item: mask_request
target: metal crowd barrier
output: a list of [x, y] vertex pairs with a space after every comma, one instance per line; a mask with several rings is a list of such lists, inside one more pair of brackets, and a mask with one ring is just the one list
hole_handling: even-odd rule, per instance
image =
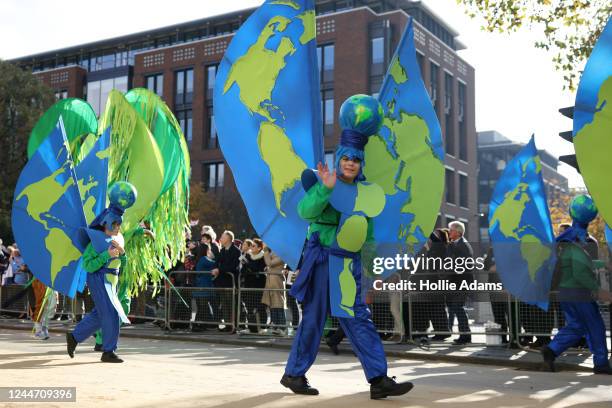
[[24, 295], [13, 301], [4, 308], [2, 307], [5, 302], [18, 295], [23, 291], [24, 287], [23, 285], [15, 284], [8, 284], [10, 285], [0, 286], [0, 313], [14, 315], [16, 317], [23, 314], [27, 315], [30, 308], [30, 300], [27, 292]]
[[148, 285], [135, 296], [131, 297], [130, 309], [128, 317], [133, 324], [141, 323], [146, 321], [159, 322], [165, 322], [166, 318], [166, 301], [167, 297], [166, 292], [166, 286], [162, 284], [158, 285]]
[[226, 274], [231, 277], [232, 287], [214, 287], [212, 283], [210, 287], [198, 287], [193, 285], [196, 281], [198, 276], [210, 276], [212, 281], [212, 272], [196, 272], [178, 271], [170, 273], [169, 278], [174, 280], [174, 286], [178, 294], [172, 289], [166, 290], [166, 328], [171, 329], [190, 329], [198, 330], [213, 329], [223, 325], [223, 330], [231, 333], [236, 331], [236, 303], [237, 293], [233, 274]]
[[[239, 334], [258, 335], [269, 335], [292, 336], [301, 321], [301, 307], [289, 293], [290, 288], [252, 288], [239, 286], [238, 310]], [[379, 333], [386, 337], [402, 338], [403, 330], [401, 302], [401, 293], [386, 291], [377, 291], [370, 294], [366, 299], [372, 313], [372, 319], [376, 326]], [[339, 327], [339, 320], [330, 316], [325, 323], [324, 334]], [[280, 301], [282, 307], [271, 307], [270, 303], [276, 303]], [[270, 273], [262, 272], [268, 279]], [[265, 305], [261, 300], [269, 302]]]
[[[483, 343], [494, 345], [509, 343], [512, 310], [511, 296], [505, 291], [473, 290], [461, 292], [448, 290], [440, 290], [432, 291], [420, 290], [420, 282], [445, 282], [456, 274], [451, 273], [427, 272], [419, 272], [415, 274], [403, 274], [402, 278], [415, 284], [416, 290], [406, 290], [401, 293], [402, 312], [405, 328], [405, 341], [419, 344], [423, 342], [428, 343], [428, 336], [435, 336], [441, 340], [454, 336], [471, 336], [471, 343]], [[493, 272], [483, 271], [472, 271], [467, 281], [475, 280], [480, 283], [493, 283], [497, 280]], [[460, 316], [456, 313], [464, 313], [467, 317], [467, 324], [468, 330], [460, 330]], [[394, 280], [399, 282], [399, 274]], [[459, 285], [460, 281], [454, 280]]]

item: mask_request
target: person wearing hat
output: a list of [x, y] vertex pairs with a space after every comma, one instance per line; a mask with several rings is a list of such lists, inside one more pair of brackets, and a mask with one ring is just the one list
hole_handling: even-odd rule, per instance
[[[115, 354], [117, 346], [121, 322], [129, 323], [117, 295], [117, 285], [121, 266], [128, 262], [125, 254], [123, 237], [120, 232], [124, 211], [133, 204], [136, 198], [136, 191], [131, 184], [124, 182], [119, 182], [111, 186], [109, 194], [111, 204], [97, 216], [91, 223], [87, 232], [91, 240], [82, 256], [82, 265], [87, 272], [87, 285], [95, 305], [94, 309], [79, 322], [71, 333], [66, 334], [68, 355], [73, 358], [77, 345], [93, 335], [101, 328], [103, 337], [101, 362], [120, 363], [124, 361]], [[125, 189], [129, 190], [127, 199], [120, 197], [117, 191], [125, 194]]]
[[[352, 265], [349, 277], [352, 288], [348, 299], [342, 293], [342, 305], [347, 300], [352, 305], [350, 317], [338, 317], [339, 321], [361, 363], [370, 386], [371, 399], [378, 399], [407, 393], [414, 386], [409, 382], [397, 383], [387, 375], [387, 365], [384, 350], [379, 336], [372, 321], [370, 311], [362, 299], [361, 288], [361, 250], [351, 251], [339, 249], [337, 236], [344, 215], [337, 209], [342, 201], [348, 202], [350, 197], [342, 196], [337, 202], [333, 195], [356, 188], [356, 183], [366, 179], [363, 173], [364, 159], [364, 149], [369, 136], [377, 132], [382, 122], [382, 109], [376, 99], [365, 95], [355, 95], [343, 103], [339, 117], [343, 128], [340, 144], [335, 151], [335, 169], [331, 170], [320, 162], [317, 167], [318, 177], [308, 168], [302, 175], [302, 183], [306, 193], [297, 206], [299, 215], [310, 223], [299, 276], [289, 293], [302, 303], [303, 317], [294, 339], [281, 384], [297, 394], [318, 395], [318, 390], [310, 386], [305, 375], [316, 358], [327, 315], [330, 309], [330, 268], [332, 257], [340, 257]], [[366, 244], [373, 241], [372, 221], [367, 217], [367, 231]]]
[[555, 336], [549, 344], [541, 349], [545, 369], [555, 372], [554, 360], [568, 348], [575, 346], [585, 335], [589, 347], [593, 355], [594, 367], [592, 371], [596, 374], [612, 374], [612, 369], [609, 364], [605, 325], [596, 300], [610, 303], [612, 299], [612, 294], [608, 291], [601, 289], [595, 274], [595, 265], [602, 261], [593, 261], [586, 247], [588, 243], [588, 225], [598, 214], [590, 196], [580, 195], [575, 197], [570, 205], [570, 214], [573, 220], [572, 226], [568, 228], [557, 237], [560, 255], [558, 260], [561, 274], [559, 285], [559, 297], [561, 309], [564, 313], [566, 324]]

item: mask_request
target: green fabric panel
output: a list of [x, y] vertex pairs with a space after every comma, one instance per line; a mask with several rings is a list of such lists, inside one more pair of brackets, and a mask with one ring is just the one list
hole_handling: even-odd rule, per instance
[[56, 125], [60, 117], [62, 118], [67, 138], [71, 145], [75, 139], [82, 135], [97, 133], [97, 119], [95, 113], [89, 104], [81, 99], [73, 98], [67, 98], [59, 101], [46, 111], [36, 124], [31, 133], [28, 143], [27, 150], [28, 158], [31, 158], [38, 147], [49, 134]]
[[138, 194], [135, 204], [126, 210], [123, 218], [122, 231], [127, 237], [135, 229], [148, 213], [160, 195], [164, 177], [164, 165], [161, 153], [153, 136], [144, 122], [120, 92], [114, 90], [110, 92], [105, 111], [100, 121], [100, 129], [105, 129], [111, 125], [111, 157], [109, 165], [109, 185], [119, 180], [128, 181], [134, 185]]
[[182, 156], [183, 154], [180, 143], [181, 133], [180, 127], [173, 114], [164, 108], [165, 104], [156, 94], [146, 89], [138, 88], [129, 91], [125, 96], [126, 99], [140, 116], [148, 127], [156, 141], [163, 159], [165, 169], [164, 180], [162, 188], [162, 193], [166, 192], [175, 182], [183, 164]]

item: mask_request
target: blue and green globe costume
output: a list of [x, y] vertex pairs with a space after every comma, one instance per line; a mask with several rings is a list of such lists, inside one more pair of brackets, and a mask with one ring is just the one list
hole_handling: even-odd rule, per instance
[[111, 229], [113, 224], [122, 224], [124, 211], [136, 202], [136, 194], [133, 186], [126, 182], [119, 182], [110, 187], [109, 196], [111, 204], [92, 221], [87, 232], [91, 239], [83, 255], [83, 266], [87, 273], [87, 285], [95, 306], [91, 313], [87, 315], [77, 324], [72, 333], [73, 337], [79, 344], [100, 330], [102, 331], [102, 351], [107, 352], [116, 351], [121, 322], [129, 323], [121, 302], [116, 294], [121, 266], [128, 262], [125, 254], [115, 257], [111, 257], [108, 251], [111, 239], [122, 240], [122, 236], [112, 237], [108, 236], [104, 233], [105, 229]]
[[597, 210], [591, 198], [585, 195], [579, 195], [574, 198], [570, 205], [570, 214], [573, 220], [573, 225], [557, 238], [558, 245], [562, 245], [560, 260], [562, 274], [559, 287], [560, 306], [565, 315], [566, 323], [565, 327], [561, 328], [548, 347], [557, 356], [576, 344], [585, 336], [593, 356], [595, 368], [608, 366], [608, 350], [606, 340], [606, 329], [597, 303], [593, 298], [593, 293], [599, 289], [599, 284], [594, 273], [594, 262], [584, 248], [586, 242], [588, 225], [597, 215]]
[[[298, 203], [298, 214], [310, 224], [299, 274], [290, 292], [302, 305], [303, 318], [297, 331], [286, 366], [285, 374], [294, 377], [303, 377], [315, 360], [328, 313], [337, 317], [362, 365], [367, 380], [371, 382], [387, 375], [387, 364], [382, 344], [371, 318], [371, 314], [361, 295], [362, 271], [362, 249], [374, 241], [372, 217], [381, 211], [384, 204], [384, 194], [377, 185], [366, 183], [361, 168], [355, 182], [347, 183], [338, 178], [334, 188], [330, 189], [323, 184], [312, 170], [305, 170], [302, 176], [302, 184], [307, 193]], [[340, 161], [343, 157], [360, 160], [363, 168], [364, 150], [368, 137], [379, 129], [382, 119], [380, 104], [373, 97], [358, 95], [348, 99], [341, 108], [341, 123], [344, 127], [340, 144], [337, 148], [335, 164], [337, 174], [341, 175]]]

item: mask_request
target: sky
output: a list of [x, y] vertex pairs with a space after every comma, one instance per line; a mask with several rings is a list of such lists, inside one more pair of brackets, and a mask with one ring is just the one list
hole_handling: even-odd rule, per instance
[[[525, 143], [535, 134], [537, 148], [547, 150], [556, 156], [573, 153], [573, 145], [557, 136], [560, 131], [571, 130], [572, 122], [558, 113], [559, 108], [573, 105], [576, 94], [563, 90], [562, 74], [554, 70], [551, 54], [533, 47], [538, 36], [526, 29], [512, 34], [494, 34], [481, 31], [479, 21], [469, 18], [455, 0], [424, 0], [428, 6], [460, 34], [458, 39], [467, 46], [466, 50], [459, 51], [459, 55], [476, 69], [476, 131], [497, 130], [510, 139]], [[264, 0], [175, 0], [171, 1], [147, 0], [107, 0], [103, 2], [86, 0], [1, 0], [0, 8], [0, 59], [8, 59], [132, 33], [260, 5]], [[568, 178], [571, 187], [584, 187], [581, 176], [570, 166], [561, 163], [559, 171]]]

